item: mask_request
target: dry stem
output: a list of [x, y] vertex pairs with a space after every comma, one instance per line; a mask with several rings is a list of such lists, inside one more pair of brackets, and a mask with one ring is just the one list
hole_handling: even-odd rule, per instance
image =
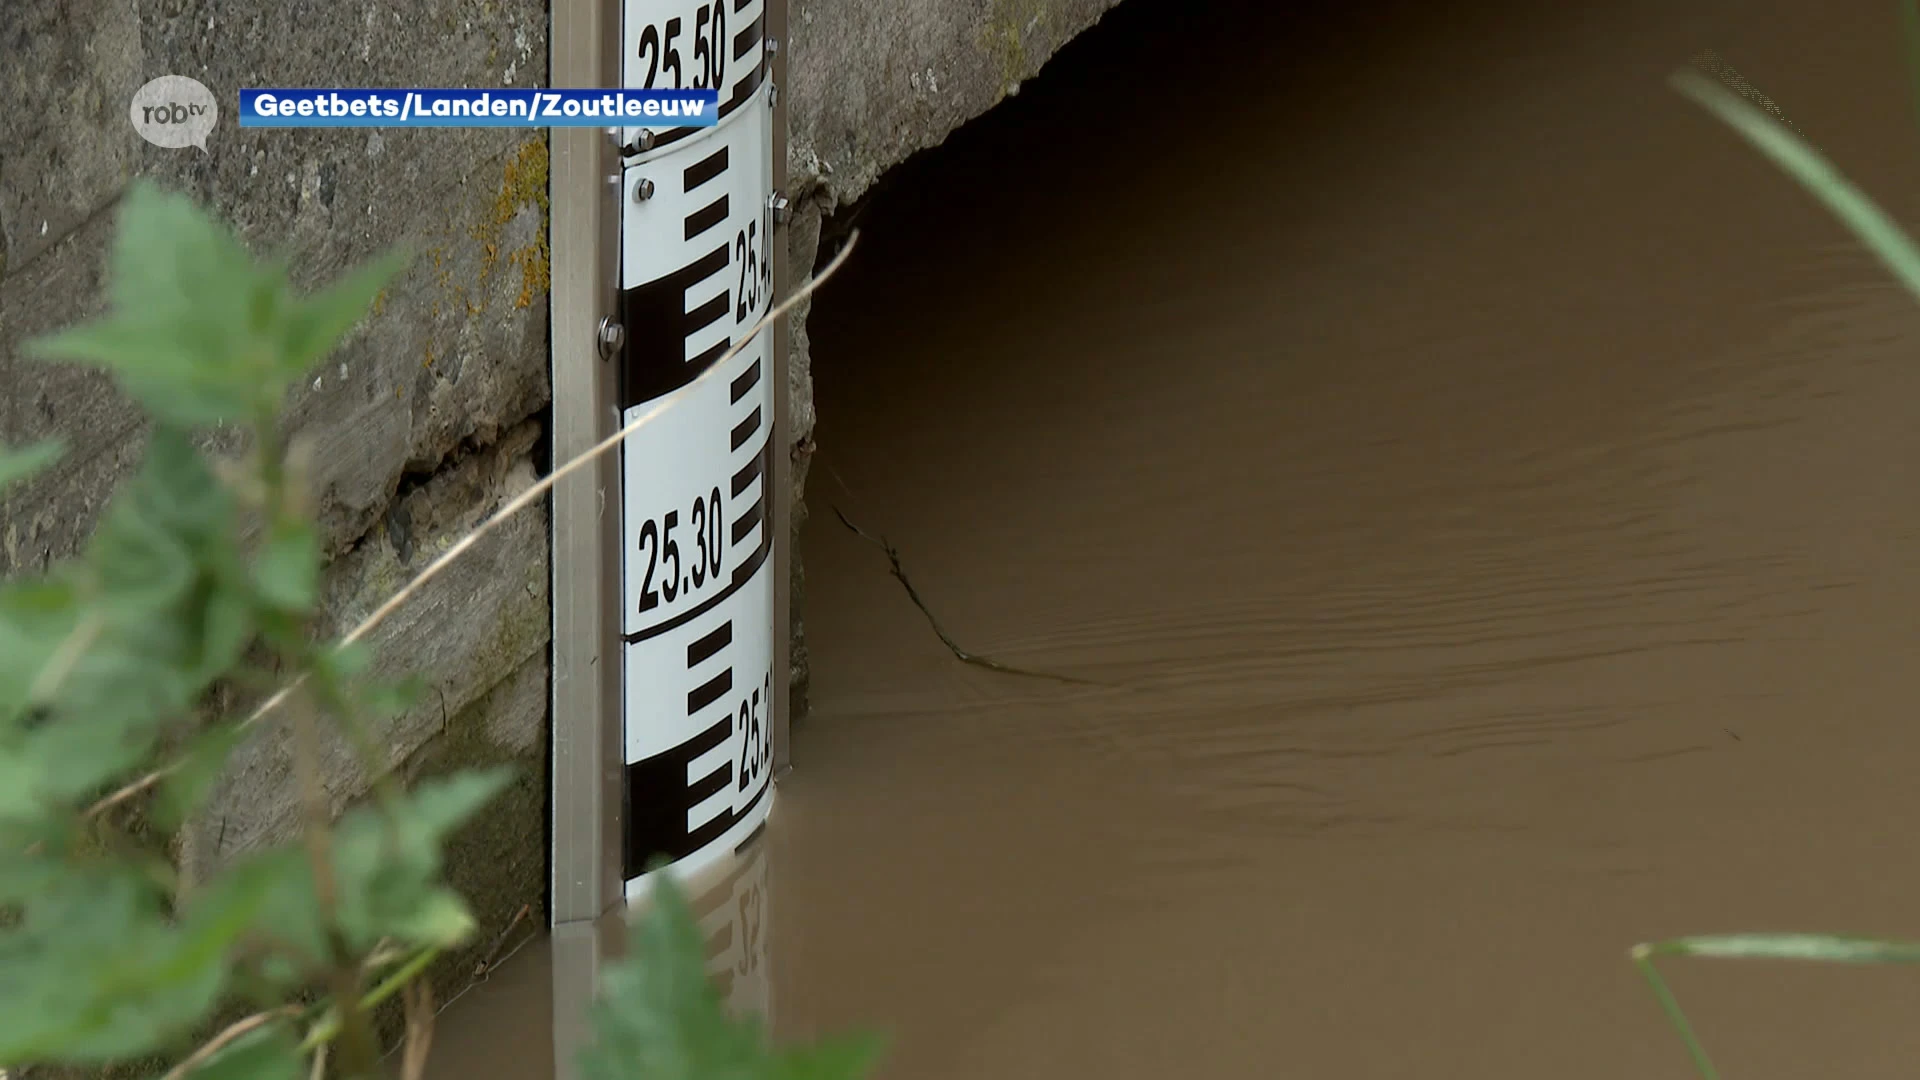
[[289, 1006], [255, 1014], [236, 1022], [224, 1029], [166, 1074], [163, 1080], [182, 1080], [201, 1064], [233, 1041], [266, 1024], [278, 1019], [295, 1015], [300, 1011], [297, 1007]]
[[436, 1013], [431, 986], [425, 980], [417, 980], [408, 984], [403, 994], [405, 1007], [406, 1033], [401, 1072], [402, 1080], [422, 1080], [433, 1038]]

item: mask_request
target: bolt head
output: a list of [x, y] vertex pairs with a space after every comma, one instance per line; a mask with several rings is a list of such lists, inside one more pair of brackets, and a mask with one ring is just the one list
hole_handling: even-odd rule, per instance
[[652, 198], [655, 192], [655, 186], [651, 179], [643, 177], [636, 182], [633, 192], [633, 201], [638, 204]]
[[610, 358], [619, 351], [624, 344], [625, 333], [623, 325], [610, 319], [603, 318], [600, 323], [597, 336], [601, 352], [603, 357]]

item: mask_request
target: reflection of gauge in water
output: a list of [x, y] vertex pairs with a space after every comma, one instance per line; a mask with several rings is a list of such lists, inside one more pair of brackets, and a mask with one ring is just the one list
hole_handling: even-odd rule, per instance
[[754, 1014], [771, 1022], [771, 981], [768, 960], [769, 953], [768, 888], [770, 861], [764, 836], [744, 849], [737, 858], [723, 865], [725, 876], [718, 884], [693, 901], [708, 946], [709, 974], [728, 1008], [737, 1015]]
[[[660, 857], [676, 862], [676, 874], [693, 875], [734, 850], [764, 822], [771, 799], [773, 592], [770, 486], [774, 415], [768, 335], [765, 331], [621, 446], [625, 774], [625, 873], [631, 898], [646, 866]], [[655, 132], [650, 151], [627, 157], [622, 179], [620, 408], [625, 425], [656, 400], [707, 373], [771, 307], [772, 110], [765, 84], [759, 0], [627, 0], [625, 79], [628, 87], [723, 87], [719, 125]]]

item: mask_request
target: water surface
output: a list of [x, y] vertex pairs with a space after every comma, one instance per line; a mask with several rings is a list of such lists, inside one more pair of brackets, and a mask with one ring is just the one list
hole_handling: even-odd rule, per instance
[[[888, 1079], [1237, 1076], [1684, 1077], [1690, 1065], [1625, 956], [1634, 941], [1692, 932], [1778, 928], [1920, 935], [1920, 878], [1906, 852], [1917, 819], [1920, 577], [1920, 311], [1809, 197], [1663, 83], [1700, 48], [1716, 49], [1897, 215], [1920, 216], [1915, 127], [1888, 4], [1648, 0], [1600, 6], [1127, 2], [1003, 107], [898, 175], [860, 218], [862, 249], [813, 309], [820, 424], [804, 546], [814, 714], [800, 728], [773, 829], [775, 1021], [785, 1035], [870, 1023], [894, 1032]], [[1901, 972], [1678, 963], [1674, 982], [1729, 1077], [1906, 1076], [1920, 1057], [1920, 982]], [[834, 521], [831, 506], [898, 544], [916, 586], [960, 643], [1010, 663], [1074, 675], [1092, 686], [1010, 677], [956, 663], [871, 548]]]

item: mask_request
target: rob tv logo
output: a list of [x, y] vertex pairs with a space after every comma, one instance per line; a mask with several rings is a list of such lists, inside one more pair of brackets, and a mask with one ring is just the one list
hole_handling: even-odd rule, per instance
[[193, 146], [207, 152], [206, 140], [218, 122], [219, 109], [213, 94], [205, 85], [190, 77], [169, 75], [154, 79], [143, 86], [134, 94], [130, 108], [130, 120], [137, 133], [148, 142], [159, 147], [175, 149]]

